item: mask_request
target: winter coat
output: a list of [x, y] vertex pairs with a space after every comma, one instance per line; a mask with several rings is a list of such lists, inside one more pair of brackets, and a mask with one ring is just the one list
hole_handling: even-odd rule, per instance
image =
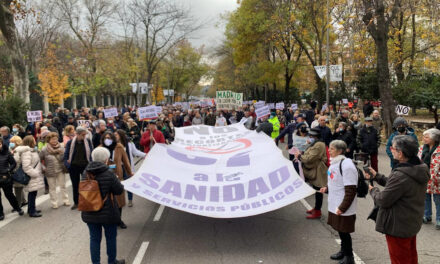
[[[64, 160], [64, 164], [66, 167], [66, 168], [70, 169], [70, 164], [71, 166], [72, 162], [73, 161], [69, 160], [71, 156], [72, 160], [75, 156], [75, 152], [76, 150], [75, 143], [73, 147], [72, 144], [72, 143], [76, 137], [75, 138], [69, 141], [68, 142], [64, 147], [65, 149], [63, 160]], [[92, 143], [90, 139], [83, 139], [86, 140], [88, 143], [88, 147], [89, 149], [87, 151], [87, 145], [85, 145], [86, 151], [86, 153], [89, 153], [88, 155], [86, 154], [86, 158], [89, 163], [92, 159], [91, 156], [92, 150], [93, 152], [93, 147]], [[71, 148], [72, 147], [74, 148], [71, 154]]]
[[328, 168], [326, 164], [328, 159], [326, 149], [324, 142], [320, 141], [315, 141], [307, 148], [303, 155], [300, 156], [300, 160], [302, 163], [304, 176], [308, 182], [309, 182], [314, 186], [319, 187], [323, 187], [327, 186], [327, 172]]
[[380, 136], [377, 131], [373, 126], [369, 127], [365, 126], [359, 131], [357, 138], [357, 142], [359, 147], [362, 152], [369, 154], [376, 154], [378, 153], [378, 149], [381, 141]]
[[90, 162], [86, 168], [86, 171], [94, 175], [95, 179], [98, 183], [102, 199], [105, 200], [103, 208], [99, 211], [95, 212], [82, 212], [81, 215], [82, 219], [85, 223], [106, 224], [120, 224], [120, 216], [118, 206], [119, 205], [115, 204], [116, 199], [112, 200], [112, 196], [109, 194], [113, 194], [114, 196], [123, 194], [124, 189], [122, 185], [114, 173], [109, 170], [107, 165], [103, 163], [99, 162]]
[[297, 125], [296, 123], [289, 123], [281, 132], [275, 139], [277, 143], [282, 137], [283, 139], [286, 134], [288, 135], [288, 147], [291, 148], [293, 144], [293, 139], [292, 137], [294, 132], [295, 132]]
[[44, 178], [42, 170], [42, 163], [40, 162], [40, 158], [38, 152], [34, 149], [28, 148], [28, 150], [21, 153], [21, 163], [23, 170], [26, 174], [30, 176], [30, 182], [26, 185], [24, 190], [28, 192], [36, 191], [44, 187]]
[[347, 148], [350, 149], [350, 152], [346, 152], [345, 155], [345, 156], [350, 157], [352, 157], [355, 146], [355, 139], [352, 134], [351, 131], [344, 130], [344, 131], [335, 132], [333, 136], [333, 139], [336, 140], [340, 140], [344, 141], [347, 145]]
[[[124, 180], [123, 175], [125, 169], [125, 171], [130, 178], [133, 174], [131, 168], [130, 162], [127, 154], [125, 150], [123, 145], [119, 143], [117, 143], [113, 151], [112, 160], [113, 162], [116, 166], [115, 173], [120, 182]], [[116, 196], [116, 199], [120, 208], [124, 207], [125, 205], [125, 193]]]
[[272, 139], [273, 139], [277, 138], [280, 132], [280, 122], [277, 116], [275, 116], [267, 120], [272, 124], [273, 128], [273, 130], [271, 134]]
[[[142, 136], [140, 141], [140, 145], [144, 147], [144, 152], [147, 153], [150, 151], [150, 130], [147, 130]], [[163, 133], [156, 129], [156, 130], [153, 131], [153, 137], [155, 141], [154, 143], [153, 141], [153, 147], [155, 143], [160, 143], [165, 144], [165, 138], [163, 134]]]
[[377, 118], [377, 119], [373, 117], [373, 126], [378, 132], [380, 136], [382, 129], [384, 125], [384, 123], [381, 117]]
[[16, 162], [11, 153], [7, 145], [3, 145], [2, 149], [0, 151], [0, 174], [3, 175], [11, 174], [16, 167]]
[[320, 130], [321, 134], [321, 138], [327, 147], [330, 143], [332, 139], [332, 134], [330, 128], [326, 126], [322, 127], [323, 126], [318, 126], [318, 127]]
[[376, 223], [376, 231], [396, 237], [407, 238], [415, 236], [421, 228], [424, 211], [425, 195], [427, 184], [430, 177], [428, 167], [417, 159], [417, 161], [410, 163], [399, 163], [391, 172], [390, 176], [386, 177], [378, 173], [375, 178], [379, 184], [385, 187], [381, 192], [377, 186], [373, 188], [370, 193], [375, 203], [379, 208]]
[[[431, 162], [429, 167], [430, 177], [430, 178], [427, 185], [427, 190], [426, 192], [430, 194], [440, 194], [440, 146], [438, 146], [434, 151], [432, 155], [431, 156]], [[422, 145], [419, 149], [418, 157], [421, 158], [422, 156], [423, 147]]]
[[214, 114], [210, 114], [206, 115], [206, 116], [204, 120], [204, 124], [207, 125], [211, 126], [215, 126], [216, 122], [216, 118]]
[[[391, 167], [392, 168], [394, 168], [394, 159], [392, 155], [391, 148], [393, 140], [395, 136], [399, 135], [399, 133], [400, 132], [396, 131], [392, 133], [388, 139], [386, 147], [386, 152], [390, 159]], [[412, 128], [407, 128], [406, 135], [412, 136], [417, 142], [418, 145], [418, 140], [417, 136]]]
[[64, 166], [63, 161], [64, 151], [64, 147], [60, 145], [55, 151], [58, 152], [53, 154], [49, 153], [48, 146], [46, 145], [39, 154], [40, 158], [44, 163], [43, 167], [44, 175], [47, 177], [56, 177], [61, 173], [63, 172], [63, 168]]
[[260, 132], [262, 131], [267, 135], [268, 135], [270, 138], [273, 131], [273, 125], [267, 121], [266, 121], [262, 123], [256, 128], [256, 132]]

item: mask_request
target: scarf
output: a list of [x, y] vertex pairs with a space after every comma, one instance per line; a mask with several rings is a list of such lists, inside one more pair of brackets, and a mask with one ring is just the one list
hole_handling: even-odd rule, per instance
[[[77, 137], [76, 135], [71, 141], [71, 143], [69, 151], [69, 157], [68, 161], [70, 165], [72, 160], [72, 159], [76, 143]], [[84, 141], [86, 156], [88, 162], [92, 161], [90, 159], [90, 147], [89, 142], [85, 137]]]
[[425, 145], [423, 146], [421, 158], [422, 160], [428, 167], [429, 168], [430, 166], [432, 154], [434, 153], [438, 146], [438, 144], [437, 144], [433, 146], [431, 150], [429, 150], [429, 145]]
[[52, 147], [51, 144], [48, 143], [46, 146], [48, 153], [52, 155], [55, 155], [63, 153], [62, 148], [61, 150], [60, 145], [58, 142], [57, 145], [54, 147]]
[[347, 158], [343, 155], [339, 155], [337, 156], [332, 158], [331, 156], [330, 159], [330, 164], [333, 165], [338, 163], [344, 159]]

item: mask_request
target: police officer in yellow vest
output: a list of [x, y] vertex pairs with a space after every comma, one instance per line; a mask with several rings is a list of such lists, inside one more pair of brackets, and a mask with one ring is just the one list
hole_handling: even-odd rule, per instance
[[280, 123], [277, 116], [275, 111], [271, 111], [271, 113], [270, 117], [268, 121], [273, 125], [273, 130], [271, 134], [272, 139], [274, 139], [279, 136], [280, 130]]

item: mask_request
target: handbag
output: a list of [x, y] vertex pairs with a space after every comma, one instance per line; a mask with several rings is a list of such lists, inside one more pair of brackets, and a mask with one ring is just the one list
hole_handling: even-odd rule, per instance
[[85, 212], [94, 212], [99, 211], [103, 208], [104, 204], [107, 199], [108, 195], [103, 199], [102, 198], [100, 190], [98, 181], [96, 181], [94, 175], [88, 172], [87, 173], [87, 179], [80, 182], [79, 185], [79, 197], [78, 210]]
[[[21, 184], [26, 185], [28, 184], [30, 180], [30, 176], [25, 173], [21, 165], [20, 166], [17, 170], [16, 170], [12, 176], [12, 179], [16, 182]], [[34, 170], [35, 168], [37, 166], [34, 166]], [[38, 166], [38, 163], [37, 164]]]

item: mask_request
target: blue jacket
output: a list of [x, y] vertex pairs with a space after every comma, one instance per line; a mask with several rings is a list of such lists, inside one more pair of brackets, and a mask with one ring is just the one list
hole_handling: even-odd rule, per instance
[[321, 138], [323, 142], [324, 142], [326, 146], [330, 146], [329, 145], [332, 140], [332, 136], [333, 138], [330, 128], [326, 126], [322, 127], [321, 126], [317, 126], [317, 128], [319, 128], [321, 132]]
[[296, 123], [291, 123], [286, 127], [285, 127], [275, 139], [275, 140], [278, 145], [278, 141], [282, 138], [287, 134], [288, 134], [288, 147], [291, 148], [293, 144], [292, 134], [293, 134], [296, 129], [297, 125]]
[[[391, 167], [392, 168], [394, 168], [393, 158], [392, 153], [390, 147], [392, 146], [392, 142], [395, 136], [399, 134], [399, 132], [398, 131], [394, 131], [390, 136], [387, 142], [386, 148], [386, 152], [390, 159]], [[418, 139], [412, 128], [407, 128], [406, 135], [409, 135], [416, 139], [418, 145]]]

